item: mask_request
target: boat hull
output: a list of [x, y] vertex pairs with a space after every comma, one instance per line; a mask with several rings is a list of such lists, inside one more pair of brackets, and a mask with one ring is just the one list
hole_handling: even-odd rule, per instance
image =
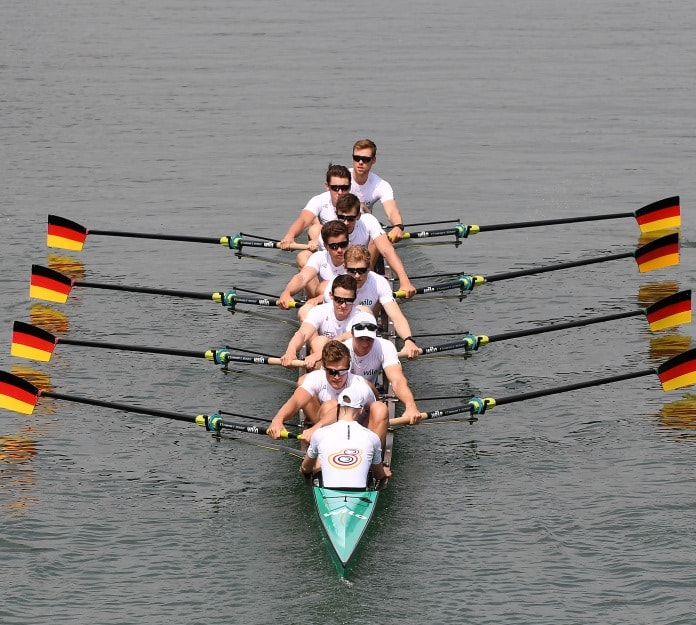
[[323, 532], [331, 548], [332, 557], [340, 575], [344, 574], [365, 532], [374, 513], [379, 494], [379, 490], [339, 489], [327, 488], [314, 485], [313, 490], [314, 499]]

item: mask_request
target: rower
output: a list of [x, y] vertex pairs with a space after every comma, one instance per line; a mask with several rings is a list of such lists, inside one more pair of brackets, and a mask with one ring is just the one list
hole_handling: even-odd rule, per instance
[[[336, 219], [336, 202], [341, 195], [351, 191], [351, 174], [345, 166], [330, 163], [326, 173], [325, 183], [326, 191], [311, 198], [301, 212], [299, 217], [291, 225], [279, 243], [280, 249], [288, 249], [291, 244], [295, 243], [295, 239], [308, 229], [313, 222], [318, 223], [319, 227], [328, 221]], [[312, 252], [318, 249], [316, 239], [318, 231], [309, 236], [309, 251], [302, 252], [297, 256], [298, 268], [302, 268]]]
[[402, 369], [395, 347], [390, 341], [377, 336], [378, 325], [374, 316], [366, 312], [361, 312], [353, 318], [351, 326], [351, 338], [344, 342], [351, 353], [351, 372], [364, 377], [369, 382], [376, 386], [380, 371], [384, 370], [384, 375], [391, 384], [394, 394], [404, 404], [405, 408], [402, 416], [409, 417], [409, 424], [416, 424], [422, 419], [423, 415], [417, 406], [412, 392]]
[[337, 400], [340, 394], [345, 393], [355, 400], [359, 400], [363, 409], [360, 421], [379, 437], [383, 449], [385, 443], [388, 424], [388, 407], [382, 402], [378, 401], [368, 382], [363, 377], [350, 373], [350, 352], [344, 344], [336, 340], [328, 340], [321, 350], [322, 369], [309, 372], [292, 395], [275, 415], [268, 429], [268, 434], [274, 438], [279, 438], [284, 428], [283, 424], [301, 410], [305, 410], [306, 416], [315, 424], [302, 433], [303, 441], [309, 441], [316, 430], [335, 421]]
[[362, 413], [363, 405], [359, 397], [348, 394], [352, 392], [347, 390], [339, 394], [337, 405], [336, 422], [317, 430], [312, 439], [300, 467], [300, 471], [310, 477], [321, 467], [322, 486], [329, 488], [366, 488], [369, 470], [377, 481], [391, 476], [391, 470], [383, 464], [380, 440], [376, 434], [356, 421]]
[[[378, 254], [381, 254], [397, 276], [400, 283], [400, 290], [405, 291], [407, 299], [411, 297], [417, 292], [411, 283], [403, 264], [382, 227], [373, 215], [361, 213], [360, 200], [350, 192], [340, 196], [336, 203], [336, 219], [346, 222], [349, 234], [349, 241], [351, 245], [361, 245], [369, 248], [374, 247], [375, 252], [372, 256], [373, 264]], [[320, 236], [317, 245], [321, 249], [325, 246]]]
[[397, 242], [402, 239], [404, 228], [403, 220], [397, 205], [392, 187], [387, 181], [370, 171], [376, 161], [377, 145], [369, 139], [360, 139], [354, 144], [352, 152], [353, 168], [349, 169], [352, 176], [351, 192], [359, 198], [363, 212], [371, 214], [375, 202], [380, 201], [392, 227], [389, 233], [389, 237], [392, 242]]
[[348, 231], [346, 226], [343, 222], [336, 220], [325, 222], [321, 229], [322, 237], [326, 242], [325, 249], [314, 252], [309, 258], [303, 268], [288, 283], [278, 298], [279, 303], [282, 308], [287, 309], [293, 300], [293, 296], [304, 288], [310, 298], [323, 294], [324, 288], [328, 288], [334, 277], [345, 272], [343, 259], [345, 251], [348, 246]]
[[[357, 283], [356, 304], [369, 308], [376, 317], [382, 308], [394, 325], [395, 332], [404, 342], [404, 355], [410, 359], [415, 358], [420, 354], [420, 350], [412, 336], [410, 325], [394, 297], [392, 289], [388, 280], [375, 272], [369, 270], [371, 257], [368, 249], [363, 246], [351, 246], [344, 253], [344, 271], [355, 278]], [[330, 295], [328, 287], [324, 292], [324, 302], [329, 301]], [[304, 312], [304, 305], [301, 310], [301, 320], [310, 311]]]
[[337, 276], [333, 281], [331, 288], [331, 302], [313, 307], [289, 342], [285, 352], [281, 357], [281, 364], [287, 367], [291, 366], [292, 361], [296, 359], [299, 351], [305, 344], [309, 344], [309, 354], [304, 360], [305, 367], [312, 370], [320, 359], [323, 346], [329, 340], [335, 338], [341, 341], [350, 337], [350, 324], [354, 316], [358, 314], [360, 308], [354, 305], [357, 287], [355, 278], [346, 274]]

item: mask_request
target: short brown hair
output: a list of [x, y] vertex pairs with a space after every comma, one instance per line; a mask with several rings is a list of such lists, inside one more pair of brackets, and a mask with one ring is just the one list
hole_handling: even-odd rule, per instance
[[360, 201], [358, 197], [351, 193], [346, 193], [339, 197], [336, 202], [336, 213], [345, 214], [360, 213]]
[[346, 360], [349, 364], [351, 359], [349, 348], [345, 344], [332, 338], [322, 347], [322, 362], [333, 363]]
[[344, 235], [348, 237], [349, 233], [347, 227], [344, 222], [337, 220], [333, 220], [325, 223], [321, 229], [321, 234], [322, 240], [326, 242], [328, 238], [332, 238]]
[[336, 288], [342, 288], [353, 292], [354, 296], [357, 291], [357, 283], [356, 279], [352, 276], [348, 274], [342, 274], [335, 277], [332, 283], [331, 288], [331, 294], [334, 293]]
[[356, 142], [353, 147], [353, 154], [357, 150], [368, 149], [372, 149], [372, 157], [376, 156], [377, 148], [376, 144], [369, 139], [365, 138], [357, 141]]
[[346, 265], [350, 262], [365, 262], [369, 267], [371, 260], [371, 255], [367, 247], [357, 245], [353, 245], [347, 249], [344, 255], [344, 264]]
[[329, 164], [326, 175], [326, 183], [328, 184], [332, 177], [340, 178], [345, 179], [352, 181], [351, 174], [347, 167], [341, 165], [337, 165], [330, 163]]

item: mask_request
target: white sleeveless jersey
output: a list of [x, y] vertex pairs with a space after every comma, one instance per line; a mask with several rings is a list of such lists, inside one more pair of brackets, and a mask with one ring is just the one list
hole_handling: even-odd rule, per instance
[[[377, 219], [373, 215], [363, 213], [357, 221], [353, 232], [349, 234], [349, 245], [355, 245], [368, 246], [369, 242], [386, 233]], [[317, 240], [318, 249], [324, 249], [324, 243], [320, 235]]]
[[382, 462], [380, 438], [373, 432], [357, 423], [342, 420], [321, 428], [314, 433], [306, 454], [313, 459], [320, 458], [323, 482], [324, 486], [330, 488], [362, 488], [366, 486], [367, 478], [370, 466]]
[[303, 209], [308, 211], [315, 215], [322, 225], [325, 223], [336, 219], [336, 215], [335, 208], [331, 202], [330, 192], [327, 191], [311, 198]]
[[[351, 185], [351, 193], [357, 196], [364, 205], [371, 211], [375, 202], [379, 201], [383, 203], [390, 200], [394, 200], [394, 194], [393, 189], [389, 183], [374, 173], [370, 172], [364, 185], [359, 185], [353, 178]], [[349, 170], [353, 177], [353, 167]]]
[[306, 262], [306, 266], [309, 266], [316, 270], [320, 281], [328, 280], [330, 284], [336, 276], [346, 273], [343, 263], [336, 267], [333, 263], [330, 256], [328, 250], [320, 250], [312, 254]]
[[400, 363], [395, 346], [388, 340], [379, 337], [374, 340], [372, 349], [364, 356], [357, 356], [354, 352], [352, 338], [344, 342], [351, 352], [351, 373], [365, 378], [374, 384], [378, 382], [378, 375], [383, 368], [392, 365]]
[[[393, 292], [388, 280], [382, 276], [374, 272], [369, 272], [365, 284], [357, 290], [355, 305], [362, 305], [368, 307], [374, 311], [378, 303], [383, 305], [394, 300]], [[325, 289], [323, 297], [324, 302], [330, 302], [331, 285], [329, 284]], [[344, 274], [346, 269], [343, 269]]]
[[376, 398], [370, 387], [362, 377], [350, 373], [347, 375], [345, 384], [341, 389], [337, 390], [328, 383], [325, 370], [321, 369], [310, 372], [306, 375], [301, 387], [322, 403], [331, 400], [338, 400], [339, 395], [348, 394], [351, 399], [359, 400], [362, 405], [367, 408], [376, 400]]
[[357, 305], [353, 305], [351, 311], [345, 320], [339, 322], [334, 313], [333, 302], [316, 305], [308, 312], [304, 322], [312, 325], [317, 329], [317, 333], [330, 339], [341, 335], [349, 330], [355, 317], [361, 312]]

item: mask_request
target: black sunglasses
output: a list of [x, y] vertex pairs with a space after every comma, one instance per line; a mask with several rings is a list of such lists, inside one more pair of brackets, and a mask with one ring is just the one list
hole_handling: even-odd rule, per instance
[[345, 304], [351, 305], [355, 302], [356, 298], [357, 297], [342, 297], [333, 295], [333, 299], [338, 305]]
[[354, 162], [359, 162], [366, 163], [370, 162], [373, 158], [373, 156], [367, 156], [355, 155], [355, 153], [352, 157]]
[[339, 249], [344, 249], [348, 247], [349, 243], [350, 242], [346, 240], [344, 241], [331, 243], [327, 243], [326, 246], [327, 247], [333, 251], [337, 251]]
[[341, 376], [345, 375], [349, 373], [350, 369], [334, 369], [326, 367], [325, 366], [325, 370], [328, 375], [333, 376]]
[[351, 215], [337, 214], [336, 216], [337, 220], [347, 222], [351, 222], [356, 220], [360, 216], [356, 215]]
[[357, 323], [352, 326], [353, 331], [354, 330], [360, 331], [365, 330], [376, 332], [378, 328], [377, 324], [369, 323]]
[[340, 192], [341, 191], [346, 192], [350, 190], [351, 186], [351, 185], [347, 184], [349, 185], [329, 185], [329, 187], [332, 191], [336, 192]]
[[349, 274], [355, 274], [362, 275], [366, 273], [369, 269], [366, 267], [346, 267], [346, 272]]

